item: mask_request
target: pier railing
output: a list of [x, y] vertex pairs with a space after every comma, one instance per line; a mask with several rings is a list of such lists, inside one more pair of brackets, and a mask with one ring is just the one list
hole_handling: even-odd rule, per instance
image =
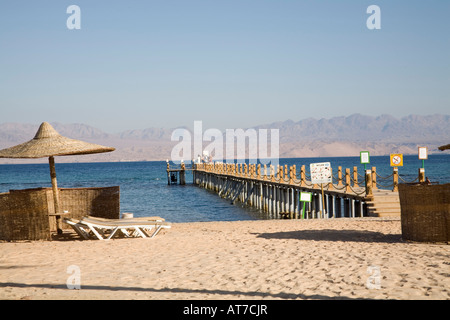
[[[313, 184], [310, 177], [306, 172], [305, 165], [302, 165], [298, 172], [296, 165], [290, 166], [278, 166], [276, 170], [273, 166], [268, 167], [254, 164], [234, 164], [216, 163], [212, 164], [206, 163], [202, 163], [194, 165], [193, 169], [199, 171], [210, 172], [215, 174], [231, 176], [291, 185], [301, 187], [306, 187], [314, 189], [320, 189], [320, 185]], [[376, 167], [366, 170], [364, 175], [359, 174], [357, 167], [343, 169], [339, 165], [337, 173], [332, 173], [332, 182], [322, 186], [327, 190], [333, 190], [360, 195], [368, 196], [372, 195], [373, 191], [378, 189], [391, 190], [397, 193], [399, 181], [404, 183], [425, 182], [425, 177], [424, 170], [420, 168], [418, 177], [411, 181], [407, 181], [400, 176], [397, 167], [393, 167], [393, 171], [391, 175], [387, 176], [382, 176], [377, 173]]]
[[[337, 172], [332, 173], [332, 182], [322, 185], [312, 183], [304, 165], [298, 170], [296, 166], [278, 166], [277, 168], [252, 164], [201, 163], [195, 165], [193, 172], [194, 184], [217, 192], [220, 196], [231, 199], [232, 204], [237, 201], [276, 215], [286, 215], [292, 218], [305, 217], [315, 218], [319, 217], [362, 216], [366, 215], [366, 202], [372, 200], [375, 189], [397, 192], [399, 180], [398, 169], [394, 167], [392, 175], [385, 177], [378, 175], [375, 167], [365, 171], [364, 176], [358, 173], [357, 167], [343, 169], [339, 166]], [[311, 192], [313, 200], [306, 205], [306, 209], [302, 209], [299, 199], [300, 192]], [[415, 179], [420, 182], [424, 182], [424, 172], [419, 170], [419, 176]]]

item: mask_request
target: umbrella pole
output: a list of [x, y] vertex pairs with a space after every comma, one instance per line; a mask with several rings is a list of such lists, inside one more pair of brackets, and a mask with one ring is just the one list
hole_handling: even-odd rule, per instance
[[49, 160], [50, 172], [52, 187], [54, 203], [54, 214], [55, 212], [57, 230], [58, 234], [62, 234], [62, 225], [61, 216], [60, 216], [56, 214], [61, 213], [60, 209], [59, 200], [59, 193], [57, 183], [55, 165], [54, 157], [50, 155]]

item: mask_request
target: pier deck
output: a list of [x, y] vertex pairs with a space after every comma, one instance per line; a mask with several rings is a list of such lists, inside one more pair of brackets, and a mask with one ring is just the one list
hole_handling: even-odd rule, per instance
[[[392, 190], [378, 189], [377, 184], [376, 167], [366, 171], [364, 176], [358, 182], [358, 175], [355, 167], [352, 174], [350, 169], [345, 169], [345, 177], [340, 166], [337, 176], [333, 176], [333, 183], [319, 185], [311, 183], [307, 178], [304, 165], [297, 176], [296, 166], [289, 167], [285, 166], [276, 169], [244, 164], [240, 165], [232, 164], [197, 164], [193, 172], [194, 185], [217, 192], [221, 197], [229, 199], [233, 204], [238, 202], [244, 205], [254, 207], [269, 214], [272, 218], [290, 218], [295, 219], [351, 217], [378, 216], [400, 216], [400, 208], [398, 192], [398, 172], [394, 167]], [[308, 192], [312, 194], [310, 202], [304, 203], [300, 202], [300, 192]]]

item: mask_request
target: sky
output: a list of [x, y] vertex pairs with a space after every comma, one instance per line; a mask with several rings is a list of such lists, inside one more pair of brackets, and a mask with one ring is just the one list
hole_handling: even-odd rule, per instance
[[[66, 123], [84, 123], [111, 133], [152, 127], [173, 128], [184, 126], [192, 127], [195, 120], [203, 121], [203, 128], [243, 128], [290, 119], [296, 121], [311, 117], [318, 119], [358, 113], [375, 116], [387, 113], [399, 118], [412, 114], [450, 114], [450, 1], [382, 0], [329, 0], [190, 0], [92, 1], [72, 0], [0, 1], [0, 123], [14, 122], [39, 124], [44, 121]], [[370, 4], [380, 7], [380, 29], [368, 29], [367, 24], [373, 13], [366, 13]], [[73, 22], [73, 12], [66, 9], [72, 4], [80, 8], [80, 29], [69, 29], [66, 21]]]

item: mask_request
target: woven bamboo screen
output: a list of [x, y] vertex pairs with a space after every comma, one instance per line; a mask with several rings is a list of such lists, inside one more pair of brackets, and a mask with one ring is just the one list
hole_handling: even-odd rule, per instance
[[415, 185], [399, 184], [399, 192], [401, 208], [401, 214], [402, 236], [404, 240], [424, 242], [450, 242], [450, 184], [436, 185]]
[[[0, 194], [0, 240], [49, 240], [52, 231], [56, 231], [56, 221], [54, 216], [47, 215], [54, 212], [54, 207], [53, 194], [51, 188], [41, 188], [39, 189], [12, 190], [8, 193]], [[61, 209], [70, 212], [67, 216], [77, 219], [87, 215], [108, 218], [118, 219], [120, 215], [120, 189], [118, 185], [113, 187], [95, 188], [60, 188]], [[70, 229], [70, 226], [63, 224], [63, 228]]]
[[[116, 186], [112, 187], [92, 188], [63, 188], [59, 189], [60, 193], [61, 209], [70, 213], [66, 217], [78, 219], [88, 215], [98, 217], [114, 219], [119, 219], [120, 215], [120, 186]], [[47, 192], [47, 198], [50, 212], [54, 212], [54, 207], [53, 194], [50, 188]], [[56, 226], [55, 219], [51, 219], [51, 231], [56, 231]], [[69, 225], [63, 223], [63, 229], [72, 229]]]
[[[11, 190], [7, 197], [3, 197], [2, 206], [0, 217], [0, 234], [3, 240], [50, 240], [50, 234], [47, 199], [47, 193], [45, 189], [29, 189], [27, 190]], [[3, 206], [7, 203], [7, 206]]]

